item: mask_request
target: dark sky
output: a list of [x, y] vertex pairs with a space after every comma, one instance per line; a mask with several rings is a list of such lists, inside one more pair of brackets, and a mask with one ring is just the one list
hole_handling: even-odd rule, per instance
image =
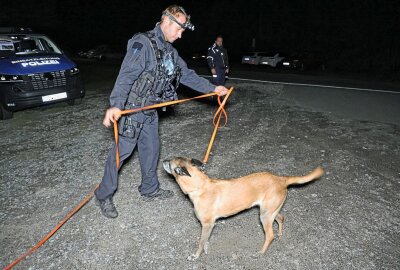
[[95, 46], [96, 44], [107, 43], [119, 50], [124, 50], [127, 41], [135, 32], [151, 30], [160, 18], [161, 13], [169, 4], [176, 3], [182, 5], [192, 17], [192, 21], [196, 28], [194, 32], [186, 31], [182, 40], [177, 41], [174, 45], [182, 55], [195, 51], [205, 51], [213, 42], [217, 34], [223, 34], [225, 44], [233, 58], [238, 59], [243, 52], [251, 50], [253, 37], [256, 41], [256, 50], [275, 50], [288, 53], [293, 52], [311, 51], [321, 53], [332, 63], [337, 65], [345, 61], [349, 68], [388, 70], [399, 70], [400, 60], [400, 0], [329, 0], [257, 0], [182, 1], [138, 0], [134, 1], [84, 0], [53, 1], [49, 0], [33, 1], [9, 1], [1, 0], [0, 26], [29, 26], [52, 37], [60, 46], [67, 50], [74, 51]]

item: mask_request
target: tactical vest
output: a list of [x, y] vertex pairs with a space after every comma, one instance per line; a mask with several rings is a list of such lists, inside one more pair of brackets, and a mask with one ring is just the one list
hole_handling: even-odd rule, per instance
[[[160, 50], [154, 38], [155, 34], [151, 32], [143, 33], [150, 41], [154, 55], [156, 60], [156, 64], [154, 69], [150, 71], [144, 71], [134, 83], [131, 88], [127, 101], [125, 105], [125, 109], [131, 109], [173, 100], [177, 99], [176, 89], [178, 88], [181, 72], [179, 67], [174, 60], [173, 50], [169, 55], [169, 67], [165, 66], [167, 52]], [[122, 116], [118, 124], [118, 131], [120, 135], [131, 138], [137, 137], [143, 127], [143, 122], [138, 122], [134, 115], [126, 115]], [[155, 109], [143, 111], [144, 114], [154, 117]]]
[[[158, 47], [155, 38], [155, 34], [151, 32], [145, 32], [144, 34], [150, 41], [156, 60], [156, 67], [151, 71], [144, 71], [134, 83], [131, 88], [125, 108], [126, 109], [136, 108], [168, 101], [175, 100], [177, 99], [176, 89], [178, 88], [181, 71], [174, 59], [173, 50], [169, 55]], [[169, 60], [165, 58], [169, 56]], [[169, 64], [167, 67], [166, 63]]]

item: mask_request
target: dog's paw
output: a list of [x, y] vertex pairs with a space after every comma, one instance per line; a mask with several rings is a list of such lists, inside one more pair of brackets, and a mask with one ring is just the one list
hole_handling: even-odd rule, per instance
[[198, 256], [195, 254], [193, 254], [188, 257], [187, 258], [188, 261], [194, 261], [198, 259]]
[[208, 254], [208, 250], [209, 242], [207, 241], [204, 245], [204, 253], [207, 254]]

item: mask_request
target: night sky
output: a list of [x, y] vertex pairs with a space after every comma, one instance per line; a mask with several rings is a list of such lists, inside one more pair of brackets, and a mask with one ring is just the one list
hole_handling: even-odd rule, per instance
[[316, 52], [323, 55], [332, 70], [344, 70], [388, 72], [400, 71], [400, 0], [360, 0], [346, 1], [304, 0], [224, 1], [163, 1], [149, 0], [133, 1], [79, 0], [57, 1], [44, 0], [38, 1], [1, 1], [0, 26], [9, 26], [32, 27], [35, 31], [47, 34], [64, 50], [74, 52], [106, 43], [119, 51], [124, 51], [128, 39], [135, 33], [150, 30], [160, 18], [161, 11], [171, 4], [175, 3], [183, 6], [192, 17], [192, 21], [196, 28], [194, 32], [186, 31], [181, 39], [173, 44], [183, 56], [195, 52], [205, 52], [213, 42], [217, 34], [224, 35], [224, 42], [233, 61], [239, 61], [243, 53], [252, 50], [252, 38], [256, 40], [256, 50], [267, 51], [276, 51], [288, 53], [299, 52]]

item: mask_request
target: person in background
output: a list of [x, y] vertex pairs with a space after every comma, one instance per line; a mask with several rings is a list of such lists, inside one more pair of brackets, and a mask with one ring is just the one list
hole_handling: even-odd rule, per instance
[[226, 76], [229, 72], [229, 63], [227, 51], [223, 46], [223, 37], [220, 35], [216, 37], [215, 42], [208, 50], [207, 62], [212, 74], [212, 82], [216, 85], [225, 85]]

